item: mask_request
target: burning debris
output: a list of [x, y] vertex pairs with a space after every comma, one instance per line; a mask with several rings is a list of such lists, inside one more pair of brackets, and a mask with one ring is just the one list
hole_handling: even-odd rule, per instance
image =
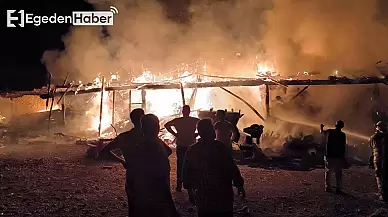
[[[79, 137], [72, 137], [79, 140], [77, 144], [89, 144], [92, 148], [97, 149], [119, 133], [128, 130], [132, 127], [128, 119], [129, 112], [134, 108], [141, 107], [150, 113], [156, 114], [160, 119], [162, 124], [179, 114], [182, 106], [187, 103], [196, 111], [199, 118], [209, 118], [214, 121], [215, 113], [212, 109], [215, 105], [212, 95], [213, 90], [206, 87], [273, 85], [280, 85], [286, 89], [290, 85], [314, 85], [333, 84], [384, 83], [384, 79], [369, 77], [363, 77], [355, 79], [350, 79], [346, 77], [338, 77], [338, 70], [326, 80], [311, 80], [312, 76], [320, 75], [319, 73], [309, 72], [298, 73], [293, 77], [281, 77], [272, 66], [265, 62], [255, 61], [255, 69], [249, 78], [233, 77], [226, 77], [208, 74], [208, 64], [204, 62], [196, 62], [192, 64], [184, 64], [167, 73], [153, 73], [147, 69], [139, 76], [126, 80], [122, 80], [123, 76], [116, 73], [106, 78], [100, 74], [92, 83], [73, 82], [63, 85], [50, 85], [50, 91], [46, 89], [37, 90], [32, 94], [39, 94], [44, 99], [60, 97], [53, 107], [36, 111], [44, 116], [50, 116], [43, 124], [51, 123], [52, 131], [65, 130], [77, 126], [73, 130], [84, 131]], [[283, 155], [288, 155], [296, 157], [310, 156], [314, 153], [320, 155], [319, 143], [308, 136], [301, 137], [288, 137], [283, 146]], [[243, 116], [240, 112], [232, 111], [227, 112], [227, 120], [236, 125]], [[161, 137], [169, 146], [174, 146], [174, 138], [162, 128]], [[263, 134], [263, 144], [271, 144], [280, 139], [273, 135]], [[266, 120], [262, 115], [246, 102], [245, 102], [262, 120]], [[311, 107], [311, 113], [320, 112], [319, 108]], [[262, 151], [270, 156], [275, 149]], [[270, 99], [266, 100], [266, 109], [268, 113]], [[65, 119], [76, 119], [70, 123], [65, 123]], [[67, 125], [62, 128], [54, 128], [59, 124]], [[10, 131], [18, 130], [8, 130], [2, 135], [10, 135]], [[16, 137], [25, 136], [21, 133], [16, 133]], [[301, 93], [308, 88], [302, 88]], [[269, 87], [266, 93], [269, 96]], [[299, 97], [299, 92], [294, 98]], [[64, 135], [68, 132], [63, 131]]]

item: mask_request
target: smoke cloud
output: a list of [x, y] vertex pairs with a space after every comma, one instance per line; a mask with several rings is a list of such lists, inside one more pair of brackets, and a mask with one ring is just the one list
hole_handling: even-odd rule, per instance
[[[272, 0], [259, 1], [255, 0], [207, 1], [203, 0], [191, 1], [190, 5], [183, 3], [177, 5], [175, 1], [165, 3], [149, 0], [137, 1], [111, 0], [105, 1], [89, 0], [96, 8], [106, 10], [112, 5], [119, 9], [119, 14], [115, 15], [114, 25], [102, 31], [100, 27], [75, 27], [64, 37], [65, 51], [48, 51], [44, 53], [43, 60], [57, 82], [61, 83], [68, 72], [72, 80], [92, 81], [99, 73], [105, 74], [117, 72], [139, 76], [145, 68], [155, 73], [168, 71], [180, 63], [188, 63], [199, 60], [207, 60], [210, 72], [228, 75], [253, 76], [253, 63], [257, 54], [261, 60], [273, 63], [282, 76], [290, 76], [306, 71], [318, 71], [322, 77], [330, 76], [338, 69], [341, 76], [375, 75], [375, 62], [388, 59], [388, 28], [377, 20], [378, 0]], [[274, 99], [277, 95], [285, 95], [280, 91], [272, 91], [272, 112], [287, 116], [287, 112], [293, 109], [293, 117], [297, 119], [296, 113], [318, 122], [342, 119], [353, 124], [364, 122], [375, 102], [362, 107], [362, 102], [371, 97], [372, 87], [359, 88], [351, 87], [320, 88], [312, 87], [308, 90], [308, 99], [290, 104], [277, 105]], [[311, 105], [321, 108], [318, 116], [301, 112], [296, 103], [303, 103], [305, 111]], [[259, 122], [258, 118], [253, 115], [246, 115], [244, 123]], [[289, 99], [295, 91], [290, 88], [284, 99]], [[241, 103], [235, 102], [227, 107], [241, 108]], [[252, 105], [258, 105], [257, 99], [249, 99]], [[242, 95], [251, 96], [250, 93], [238, 92]], [[186, 22], [177, 22], [177, 17]], [[242, 54], [236, 58], [236, 53]]]
[[263, 41], [267, 50], [267, 54], [270, 59], [276, 60], [278, 69], [282, 72], [290, 74], [300, 71], [326, 71], [330, 73], [338, 69], [347, 70], [365, 70], [365, 73], [373, 73], [374, 65], [377, 61], [388, 58], [388, 42], [386, 39], [388, 35], [388, 29], [382, 24], [377, 22], [378, 0], [343, 0], [339, 1], [333, 0], [274, 0], [273, 9], [266, 12], [267, 26], [266, 32]]
[[[235, 52], [240, 52], [248, 59], [253, 59], [259, 50], [259, 39], [262, 20], [261, 12], [269, 5], [262, 1], [258, 3], [254, 1], [224, 1], [212, 3], [200, 2], [195, 2], [188, 6], [184, 5], [171, 7], [172, 4], [162, 4], [154, 0], [136, 1], [115, 0], [107, 1], [89, 0], [98, 9], [108, 9], [110, 5], [114, 5], [119, 10], [119, 14], [115, 15], [114, 25], [107, 28], [107, 35], [98, 27], [73, 27], [69, 34], [64, 37], [65, 51], [48, 51], [44, 53], [43, 59], [49, 71], [59, 80], [70, 73], [71, 78], [89, 81], [94, 78], [100, 73], [111, 73], [120, 68], [122, 73], [142, 73], [141, 69], [145, 68], [155, 72], [165, 72], [182, 63], [188, 63], [199, 60], [205, 60], [219, 64], [222, 57], [226, 63], [229, 58], [236, 58]], [[170, 18], [186, 10], [190, 10], [190, 21], [182, 24]], [[250, 70], [254, 67], [250, 61]]]

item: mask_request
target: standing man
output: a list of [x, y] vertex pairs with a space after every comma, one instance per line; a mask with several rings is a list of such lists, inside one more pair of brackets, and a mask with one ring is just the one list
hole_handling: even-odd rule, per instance
[[[115, 158], [122, 163], [125, 168], [127, 168], [127, 162], [130, 162], [132, 152], [131, 149], [143, 139], [143, 134], [141, 126], [141, 119], [144, 115], [144, 109], [138, 108], [131, 111], [130, 116], [131, 121], [134, 127], [130, 130], [126, 132], [119, 134], [113, 141], [109, 143], [103, 148], [99, 154], [101, 156], [107, 156]], [[128, 203], [129, 216], [133, 216], [133, 196], [131, 175], [127, 169], [126, 174], [125, 190], [127, 195]], [[125, 159], [123, 159], [111, 152], [116, 149], [120, 149]]]
[[234, 142], [238, 142], [240, 137], [240, 134], [236, 126], [231, 123], [227, 120], [226, 119], [226, 111], [222, 110], [217, 110], [216, 115], [217, 122], [215, 123], [214, 128], [216, 132], [216, 137], [217, 139], [225, 144], [231, 152], [233, 151], [232, 142], [232, 134], [233, 136], [233, 140]]
[[387, 173], [388, 165], [388, 141], [387, 126], [384, 122], [380, 121], [376, 124], [376, 131], [374, 135], [370, 139], [370, 145], [372, 149], [373, 155], [373, 160], [376, 178], [377, 183], [379, 192], [379, 199], [383, 201], [388, 202], [388, 171]]
[[340, 120], [336, 124], [334, 129], [323, 130], [324, 126], [325, 125], [321, 124], [321, 133], [326, 136], [326, 141], [325, 158], [324, 156], [325, 164], [325, 191], [330, 192], [331, 188], [330, 182], [332, 173], [335, 173], [336, 181], [336, 193], [340, 194], [344, 192], [342, 192], [342, 169], [346, 161], [345, 157], [346, 143], [346, 134], [341, 130], [344, 126], [344, 122]]
[[198, 217], [233, 217], [233, 201], [234, 197], [233, 184], [238, 190], [238, 194], [245, 198], [244, 181], [237, 166], [234, 161], [229, 149], [221, 142], [216, 140], [215, 132], [212, 123], [210, 119], [203, 119], [198, 122], [198, 132], [201, 137], [198, 142], [190, 147], [186, 154], [183, 173], [183, 179], [184, 187], [190, 192], [191, 200], [190, 202], [195, 203], [198, 209]]
[[139, 143], [131, 149], [131, 157], [127, 163], [127, 171], [131, 178], [130, 192], [132, 192], [133, 214], [134, 217], [149, 217], [153, 216], [164, 217], [175, 217], [179, 216], [172, 198], [170, 187], [170, 168], [168, 154], [164, 146], [158, 136], [160, 129], [159, 120], [154, 114], [148, 114], [142, 117], [141, 122], [144, 137], [142, 142]]
[[[191, 109], [190, 111], [190, 106], [184, 104], [182, 111], [183, 117], [173, 119], [165, 124], [166, 130], [174, 136], [176, 137], [176, 141], [177, 171], [177, 182], [176, 191], [181, 192], [182, 186], [182, 180], [181, 176], [184, 159], [186, 152], [189, 147], [196, 142], [197, 133], [195, 133], [197, 124], [200, 119], [190, 116]], [[171, 128], [174, 127], [176, 131]]]
[[[115, 159], [123, 164], [124, 168], [128, 169], [127, 168], [128, 162], [130, 162], [133, 157], [133, 153], [132, 149], [140, 142], [143, 140], [143, 133], [141, 123], [141, 119], [145, 114], [144, 110], [140, 108], [136, 108], [130, 112], [130, 119], [133, 124], [133, 128], [126, 132], [120, 134], [113, 140], [109, 143], [100, 151], [99, 156], [103, 156]], [[129, 217], [133, 215], [133, 187], [131, 187], [133, 184], [132, 180], [132, 176], [127, 169], [126, 174], [126, 179], [125, 188], [128, 200]], [[159, 139], [160, 145], [164, 147], [164, 148], [169, 156], [173, 152], [163, 141]], [[124, 157], [124, 159], [116, 155], [111, 151], [116, 149], [120, 149]]]

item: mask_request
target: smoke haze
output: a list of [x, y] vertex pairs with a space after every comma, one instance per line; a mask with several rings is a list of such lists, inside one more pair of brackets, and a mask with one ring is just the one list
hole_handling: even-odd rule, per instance
[[[339, 75], [346, 76], [375, 75], [375, 62], [388, 59], [388, 30], [382, 23], [377, 22], [378, 0], [278, 0], [192, 1], [190, 5], [182, 4], [173, 6], [173, 1], [166, 4], [151, 0], [135, 1], [113, 0], [105, 1], [89, 0], [97, 9], [106, 10], [112, 5], [119, 9], [119, 14], [115, 15], [114, 25], [101, 32], [101, 27], [74, 27], [64, 38], [66, 50], [62, 52], [56, 51], [48, 51], [43, 54], [43, 61], [58, 83], [62, 82], [68, 72], [72, 80], [92, 81], [99, 73], [106, 74], [116, 72], [120, 67], [120, 73], [140, 75], [145, 68], [155, 73], [166, 72], [181, 63], [188, 63], [199, 60], [205, 60], [215, 66], [208, 72], [228, 75], [253, 76], [253, 61], [258, 54], [261, 60], [271, 62], [281, 75], [294, 75], [298, 72], [317, 71], [324, 77], [333, 75], [334, 71], [339, 70]], [[368, 106], [358, 105], [371, 97], [370, 91], [374, 88], [369, 86], [364, 88], [348, 87], [311, 87], [308, 91], [308, 100], [302, 102], [322, 108], [320, 114], [313, 117], [314, 121], [334, 121], [340, 118], [353, 124], [364, 124], [373, 104], [368, 102]], [[294, 105], [278, 106], [272, 102], [272, 111], [287, 116], [291, 110], [299, 115], [309, 117]], [[238, 109], [242, 107], [240, 102], [224, 100], [218, 106]], [[258, 118], [251, 114], [245, 116], [244, 124], [259, 122]], [[250, 90], [240, 90], [239, 95], [248, 97], [252, 95]], [[248, 98], [251, 105], [258, 105], [257, 98]], [[276, 95], [282, 95], [281, 90], [272, 92], [273, 102]], [[181, 21], [190, 21], [181, 23], [176, 21], [176, 17], [180, 17]], [[240, 52], [242, 57], [236, 58], [236, 52]], [[222, 61], [225, 67], [217, 67]], [[291, 97], [290, 90], [287, 97]]]
[[323, 1], [317, 0], [274, 0], [274, 5], [273, 9], [266, 12], [267, 24], [267, 32], [263, 40], [268, 54], [269, 58], [277, 60], [277, 66], [281, 72], [288, 72], [292, 74], [296, 71], [311, 71], [315, 70], [332, 72], [337, 69], [350, 70], [368, 70], [373, 72], [374, 64], [378, 61], [387, 58], [388, 54], [387, 27], [377, 22], [378, 0], [327, 0]]

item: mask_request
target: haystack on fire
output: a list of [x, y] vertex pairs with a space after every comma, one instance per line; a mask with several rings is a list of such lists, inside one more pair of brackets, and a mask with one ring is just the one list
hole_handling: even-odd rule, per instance
[[[377, 1], [350, 0], [336, 1], [332, 0], [322, 1], [317, 0], [301, 1], [286, 0], [258, 1], [209, 2], [205, 4], [197, 2], [173, 7], [151, 1], [137, 3], [119, 0], [106, 2], [91, 1], [97, 9], [105, 9], [107, 5], [115, 5], [121, 12], [115, 16], [115, 24], [109, 28], [91, 27], [75, 27], [64, 37], [65, 51], [45, 51], [43, 61], [51, 74], [48, 88], [21, 94], [40, 95], [45, 101], [44, 113], [48, 119], [47, 127], [40, 125], [40, 130], [78, 138], [111, 138], [130, 127], [128, 117], [131, 109], [141, 107], [167, 121], [179, 114], [181, 106], [188, 103], [194, 111], [192, 115], [197, 115], [198, 111], [224, 109], [243, 114], [237, 125], [242, 128], [256, 123], [264, 125], [266, 134], [263, 139], [262, 148], [282, 147], [288, 136], [299, 137], [316, 133], [321, 122], [331, 126], [338, 119], [344, 119], [352, 144], [361, 146], [373, 129], [373, 122], [387, 117], [382, 114], [387, 106], [383, 105], [386, 80], [384, 60], [388, 58], [387, 28], [375, 18]], [[180, 23], [173, 21], [183, 11], [190, 14], [190, 18], [182, 17]], [[164, 138], [171, 138], [162, 132]], [[1, 120], [9, 118], [5, 114]], [[58, 128], [56, 122], [63, 123]]]

